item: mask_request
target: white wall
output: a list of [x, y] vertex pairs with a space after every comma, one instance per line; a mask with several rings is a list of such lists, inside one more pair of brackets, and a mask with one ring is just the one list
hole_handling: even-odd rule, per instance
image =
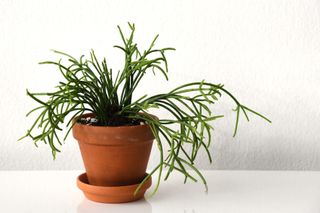
[[[320, 91], [320, 2], [315, 0], [237, 0], [175, 1], [171, 0], [159, 1], [107, 1], [103, 0], [89, 1], [59, 1], [37, 0], [28, 1], [0, 0], [0, 109], [1, 113], [0, 170], [23, 169], [76, 169], [83, 168], [76, 141], [70, 136], [56, 161], [52, 161], [49, 148], [45, 145], [35, 148], [30, 140], [16, 142], [33, 121], [25, 118], [25, 113], [36, 104], [24, 94], [27, 87], [32, 91], [46, 91], [52, 89], [60, 77], [58, 72], [52, 67], [37, 65], [39, 61], [50, 59], [54, 60], [59, 59], [49, 49], [63, 50], [76, 56], [89, 52], [91, 48], [95, 49], [99, 56], [107, 56], [112, 67], [119, 69], [122, 65], [122, 54], [111, 46], [120, 43], [116, 25], [126, 26], [127, 21], [135, 22], [137, 27], [137, 41], [146, 47], [156, 33], [160, 33], [158, 45], [176, 47], [177, 51], [169, 54], [170, 80], [166, 85], [164, 80], [151, 78], [140, 89], [137, 95], [142, 95], [144, 91], [163, 92], [176, 85], [186, 82], [205, 79], [217, 83], [223, 83], [244, 103], [268, 116], [273, 122], [272, 126], [253, 116], [251, 123], [241, 122], [238, 137], [232, 139], [233, 115], [230, 110], [233, 105], [226, 99], [222, 99], [216, 112], [226, 112], [226, 119], [215, 124], [216, 128], [213, 149], [214, 163], [210, 165], [203, 156], [199, 162], [200, 168], [225, 169], [297, 169], [320, 170]], [[151, 165], [157, 160], [156, 150], [154, 150]]]

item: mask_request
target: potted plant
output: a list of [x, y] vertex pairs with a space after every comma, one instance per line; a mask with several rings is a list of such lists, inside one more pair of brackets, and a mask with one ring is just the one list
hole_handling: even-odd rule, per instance
[[[39, 63], [56, 65], [65, 80], [58, 84], [53, 92], [39, 93], [26, 92], [30, 97], [40, 105], [29, 112], [27, 116], [35, 112], [39, 113], [31, 127], [23, 138], [31, 137], [35, 145], [40, 141], [49, 145], [54, 159], [59, 151], [59, 146], [63, 144], [60, 134], [63, 129], [62, 124], [67, 127], [64, 141], [72, 129], [74, 137], [78, 140], [86, 172], [78, 177], [78, 185], [89, 199], [100, 202], [126, 202], [140, 199], [151, 184], [151, 177], [157, 170], [157, 178], [154, 193], [157, 191], [162, 177], [166, 180], [174, 170], [180, 172], [185, 176], [185, 181], [190, 180], [197, 181], [196, 174], [207, 188], [206, 180], [194, 164], [199, 150], [203, 149], [207, 152], [208, 159], [211, 163], [210, 145], [212, 129], [211, 122], [224, 116], [213, 114], [212, 106], [222, 94], [226, 94], [234, 101], [236, 106], [235, 111], [236, 115], [234, 132], [236, 136], [240, 114], [243, 114], [249, 122], [248, 113], [252, 113], [270, 122], [266, 117], [240, 103], [222, 84], [215, 84], [205, 81], [188, 83], [177, 87], [166, 93], [150, 96], [146, 95], [136, 99], [133, 98], [133, 93], [145, 75], [151, 72], [161, 74], [168, 80], [168, 67], [166, 53], [176, 49], [172, 48], [154, 48], [158, 35], [153, 40], [149, 48], [141, 52], [134, 41], [135, 25], [129, 23], [130, 35], [126, 38], [118, 26], [123, 45], [113, 46], [124, 52], [124, 67], [122, 71], [114, 72], [109, 67], [105, 58], [100, 62], [92, 50], [88, 59], [82, 56], [78, 59], [68, 54], [57, 51], [53, 51], [67, 59], [67, 64], [60, 59], [57, 63], [51, 60]], [[147, 175], [146, 170], [152, 145], [154, 138], [160, 155], [159, 163]], [[167, 116], [158, 118], [148, 112], [152, 108], [166, 110]], [[35, 134], [36, 129], [41, 131]]]

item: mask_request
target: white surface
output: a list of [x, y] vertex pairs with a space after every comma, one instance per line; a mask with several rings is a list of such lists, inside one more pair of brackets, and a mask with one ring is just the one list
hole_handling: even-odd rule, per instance
[[[17, 169], [82, 169], [82, 164], [77, 145], [70, 136], [56, 162], [52, 161], [49, 148], [44, 145], [36, 149], [30, 140], [19, 143], [15, 142], [31, 124], [31, 119], [25, 119], [26, 112], [36, 104], [24, 94], [26, 87], [32, 91], [46, 91], [52, 89], [60, 77], [59, 73], [54, 67], [37, 65], [39, 61], [60, 59], [49, 51], [49, 49], [61, 50], [77, 56], [88, 53], [92, 47], [100, 57], [107, 56], [110, 66], [116, 70], [122, 67], [123, 55], [112, 45], [121, 43], [116, 27], [117, 23], [124, 27], [127, 21], [135, 22], [137, 27], [136, 41], [145, 48], [156, 34], [160, 34], [157, 46], [174, 46], [178, 51], [168, 54], [170, 74], [170, 81], [166, 84], [162, 77], [156, 79], [151, 75], [138, 90], [137, 97], [146, 93], [166, 92], [173, 87], [186, 82], [205, 79], [217, 83], [222, 83], [244, 103], [268, 116], [274, 123], [270, 125], [254, 117], [251, 123], [241, 122], [238, 137], [233, 140], [232, 133], [234, 114], [229, 110], [235, 106], [224, 97], [217, 110], [217, 114], [226, 112], [226, 120], [217, 121], [212, 151], [214, 163], [210, 165], [204, 155], [200, 156], [199, 167], [210, 169], [289, 169], [320, 170], [320, 114], [319, 110], [320, 100], [320, 1], [316, 0], [192, 0], [131, 1], [125, 0], [90, 0], [64, 1], [34, 0], [26, 1], [0, 0], [0, 102], [1, 120], [0, 169], [12, 170]], [[157, 158], [155, 150], [149, 166], [155, 165]]]
[[183, 178], [179, 175], [172, 176], [167, 182], [163, 182], [160, 189], [156, 195], [146, 200], [142, 200], [138, 202], [123, 204], [103, 204], [92, 202], [84, 198], [82, 192], [76, 187], [75, 180], [80, 171], [23, 171], [18, 171], [14, 172], [2, 171], [0, 174], [0, 212], [4, 212], [13, 213], [18, 212], [35, 213], [39, 212], [54, 213], [100, 213], [105, 212], [158, 213], [168, 212], [177, 213], [199, 213], [203, 212], [244, 213], [271, 213], [318, 213], [320, 209], [320, 172], [266, 171], [206, 171], [203, 173], [207, 178], [209, 186], [209, 190], [207, 194], [204, 191], [202, 185], [193, 183], [183, 184]]

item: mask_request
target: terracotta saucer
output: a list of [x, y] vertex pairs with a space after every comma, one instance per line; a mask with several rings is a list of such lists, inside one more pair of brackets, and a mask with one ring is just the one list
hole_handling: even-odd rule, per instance
[[139, 184], [130, 185], [124, 186], [100, 186], [90, 185], [88, 182], [87, 178], [86, 173], [82, 173], [84, 174], [79, 175], [77, 179], [77, 185], [83, 192], [87, 199], [97, 202], [106, 203], [119, 203], [130, 202], [135, 201], [141, 199], [144, 195], [146, 190], [150, 187], [152, 182], [152, 178], [150, 177], [144, 184], [141, 188], [139, 192], [134, 196], [134, 192], [139, 185]]

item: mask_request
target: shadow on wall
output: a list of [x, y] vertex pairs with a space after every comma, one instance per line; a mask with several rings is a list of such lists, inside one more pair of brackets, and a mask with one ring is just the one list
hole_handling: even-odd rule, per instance
[[[317, 153], [320, 148], [320, 144], [309, 141], [302, 143], [303, 139], [297, 138], [292, 138], [276, 137], [277, 136], [264, 139], [264, 142], [256, 143], [254, 141], [240, 142], [239, 141], [233, 142], [220, 142], [214, 145], [213, 158], [213, 163], [210, 165], [206, 165], [209, 169], [242, 170], [320, 170], [320, 157]], [[308, 143], [308, 146], [303, 145]]]
[[152, 212], [152, 208], [151, 204], [144, 199], [137, 201], [129, 203], [123, 204], [108, 204], [93, 202], [86, 199], [85, 199], [78, 205], [77, 212], [78, 213], [105, 213], [107, 208], [107, 213], [129, 213], [127, 212], [134, 213], [150, 213]]

